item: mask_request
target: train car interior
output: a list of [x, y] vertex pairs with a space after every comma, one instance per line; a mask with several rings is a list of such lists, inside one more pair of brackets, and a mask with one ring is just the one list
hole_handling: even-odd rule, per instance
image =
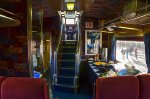
[[113, 99], [150, 99], [149, 90], [150, 92], [150, 42], [150, 0], [0, 0], [0, 99]]

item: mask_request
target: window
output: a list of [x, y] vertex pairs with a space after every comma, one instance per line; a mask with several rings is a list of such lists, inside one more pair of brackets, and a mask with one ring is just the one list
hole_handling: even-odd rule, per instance
[[117, 40], [116, 45], [116, 60], [120, 61], [121, 63], [126, 64], [130, 66], [134, 66], [134, 67], [142, 72], [146, 73], [147, 71], [147, 67], [145, 57], [145, 46], [143, 41], [129, 41]]

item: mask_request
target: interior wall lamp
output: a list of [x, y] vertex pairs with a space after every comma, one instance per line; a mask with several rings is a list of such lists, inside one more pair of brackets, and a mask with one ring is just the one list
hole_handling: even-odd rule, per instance
[[122, 26], [119, 26], [118, 28], [131, 30], [141, 30], [137, 28], [126, 27]]
[[4, 15], [0, 14], [0, 17], [11, 20], [14, 20], [15, 22], [15, 19], [13, 19]]

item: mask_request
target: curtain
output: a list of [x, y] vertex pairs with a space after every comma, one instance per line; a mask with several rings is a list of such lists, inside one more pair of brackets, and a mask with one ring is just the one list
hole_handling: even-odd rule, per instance
[[150, 33], [146, 33], [144, 36], [144, 40], [145, 48], [145, 52], [146, 62], [148, 70], [148, 73], [150, 73]]

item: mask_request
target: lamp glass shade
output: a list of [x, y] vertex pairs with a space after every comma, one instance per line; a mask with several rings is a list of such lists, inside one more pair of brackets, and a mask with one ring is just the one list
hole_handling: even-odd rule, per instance
[[67, 9], [70, 10], [74, 10], [74, 5], [76, 4], [72, 3], [67, 3]]

